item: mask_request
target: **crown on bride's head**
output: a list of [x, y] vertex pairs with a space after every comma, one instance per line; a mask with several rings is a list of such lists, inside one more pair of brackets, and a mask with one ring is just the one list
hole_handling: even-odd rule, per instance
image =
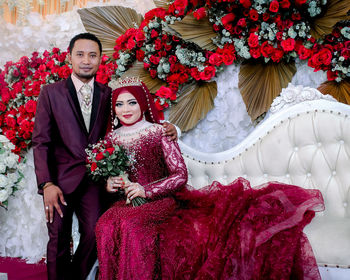
[[110, 81], [109, 85], [112, 89], [113, 90], [124, 87], [131, 86], [143, 86], [142, 83], [142, 81], [137, 77], [126, 77], [124, 78], [120, 78], [116, 80], [111, 80], [111, 83]]

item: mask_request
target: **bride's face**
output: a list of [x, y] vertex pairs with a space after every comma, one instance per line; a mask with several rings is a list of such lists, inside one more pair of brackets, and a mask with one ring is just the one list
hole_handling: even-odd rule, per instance
[[141, 114], [141, 110], [139, 105], [136, 99], [129, 91], [125, 90], [118, 96], [118, 97], [116, 101], [115, 108], [115, 112], [118, 119], [126, 124], [132, 124], [134, 123], [140, 118]]

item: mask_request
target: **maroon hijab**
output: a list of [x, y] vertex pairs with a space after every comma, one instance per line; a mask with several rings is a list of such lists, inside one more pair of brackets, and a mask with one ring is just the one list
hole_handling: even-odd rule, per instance
[[[115, 118], [115, 107], [118, 96], [126, 90], [134, 96], [138, 103], [140, 107], [141, 111], [141, 115], [144, 115], [146, 120], [152, 123], [160, 123], [160, 118], [158, 110], [156, 108], [153, 98], [145, 84], [139, 80], [136, 79], [138, 85], [134, 85], [135, 83], [135, 78], [133, 79], [126, 78], [125, 80], [120, 80], [120, 83], [125, 85], [115, 89], [112, 93], [111, 108], [111, 119], [109, 122], [107, 132], [111, 131], [113, 127], [113, 122]], [[132, 85], [127, 85], [131, 83], [131, 82], [128, 83], [128, 81], [132, 81]]]

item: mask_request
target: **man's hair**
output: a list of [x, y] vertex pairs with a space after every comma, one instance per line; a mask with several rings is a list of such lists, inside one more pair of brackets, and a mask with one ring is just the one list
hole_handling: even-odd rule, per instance
[[72, 50], [76, 41], [80, 39], [83, 39], [95, 41], [98, 45], [99, 46], [100, 54], [102, 53], [102, 45], [100, 41], [94, 34], [90, 33], [80, 33], [72, 38], [69, 44], [69, 52], [72, 53]]

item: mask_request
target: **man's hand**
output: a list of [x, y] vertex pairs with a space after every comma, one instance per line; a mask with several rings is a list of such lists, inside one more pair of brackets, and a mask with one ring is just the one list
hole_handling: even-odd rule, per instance
[[58, 202], [58, 198], [62, 204], [66, 206], [67, 204], [64, 199], [63, 193], [59, 187], [51, 183], [50, 184], [50, 185], [46, 187], [44, 185], [44, 194], [43, 192], [44, 200], [44, 205], [45, 209], [46, 221], [52, 223], [53, 221], [54, 207], [58, 213], [61, 217], [62, 219], [63, 215], [63, 214]]
[[163, 124], [163, 128], [165, 128], [165, 135], [170, 137], [170, 140], [175, 141], [177, 140], [178, 136], [177, 131], [174, 125], [168, 122], [164, 122]]

